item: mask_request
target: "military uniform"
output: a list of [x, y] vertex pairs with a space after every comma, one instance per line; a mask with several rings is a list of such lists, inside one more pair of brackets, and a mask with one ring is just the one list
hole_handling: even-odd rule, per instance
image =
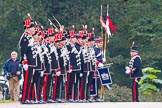
[[19, 42], [19, 46], [21, 50], [21, 64], [24, 66], [22, 67], [26, 70], [23, 70], [24, 80], [23, 85], [23, 89], [21, 102], [24, 103], [30, 103], [29, 100], [31, 89], [30, 87], [32, 79], [32, 76], [34, 72], [34, 68], [35, 68], [37, 64], [36, 63], [36, 53], [35, 49], [33, 45], [34, 40], [31, 33], [28, 32], [28, 28], [30, 28], [34, 27], [34, 22], [31, 20], [25, 20], [24, 23], [24, 28], [26, 29], [22, 36], [21, 37]]
[[[103, 55], [101, 47], [100, 49], [96, 44], [94, 47], [95, 57], [96, 55], [96, 62], [97, 60], [96, 65], [98, 65], [98, 63], [103, 63]], [[101, 85], [100, 78], [99, 78], [97, 70], [96, 70], [94, 74], [94, 78], [97, 78], [97, 85], [96, 83], [97, 87], [97, 94], [95, 98], [97, 102], [99, 98], [99, 96], [98, 92], [101, 87]], [[95, 42], [98, 43], [103, 41], [102, 38], [98, 37], [96, 37]]]
[[[73, 93], [72, 93], [74, 85], [75, 82], [76, 84], [76, 73], [77, 75], [78, 71], [81, 71], [81, 65], [80, 52], [78, 52], [78, 50], [76, 48], [75, 44], [68, 43], [66, 46], [68, 50], [70, 53], [69, 52], [70, 62], [71, 69], [67, 74], [67, 80], [66, 85], [67, 95], [66, 99], [70, 101], [74, 101], [73, 100], [74, 97], [72, 97]], [[70, 37], [73, 38], [75, 37]]]
[[[80, 59], [81, 66], [81, 70], [77, 70], [79, 71], [75, 72], [75, 76], [74, 91], [74, 99], [75, 101], [79, 101], [81, 93], [80, 90], [81, 92], [81, 82], [83, 75], [83, 70], [82, 72], [83, 68], [83, 64], [82, 66], [83, 62], [83, 56], [82, 49], [82, 45], [77, 42], [75, 42], [75, 46], [79, 55], [80, 55], [80, 57], [81, 61]], [[82, 36], [78, 33], [77, 33], [74, 35], [77, 40], [80, 38], [82, 39]]]
[[[94, 72], [96, 71], [96, 57], [95, 52], [93, 46], [91, 47], [89, 47], [90, 55], [90, 72], [88, 72], [87, 76], [88, 80], [87, 84], [86, 87], [87, 85], [86, 90], [86, 100], [89, 100], [91, 102], [92, 101], [90, 97], [90, 89], [93, 79]], [[95, 36], [93, 32], [91, 33], [87, 34], [91, 36], [88, 36], [88, 42], [93, 42], [94, 40], [94, 38]]]
[[38, 83], [37, 88], [37, 93], [38, 91], [37, 98], [38, 102], [40, 103], [44, 103], [43, 99], [42, 95], [43, 96], [42, 92], [43, 88], [42, 90], [44, 83], [44, 74], [45, 70], [44, 55], [44, 48], [42, 47], [44, 43], [41, 41], [40, 42], [40, 50], [38, 56], [39, 59], [37, 59], [37, 62], [40, 62], [37, 64], [39, 64], [36, 68], [36, 73], [38, 70], [38, 74], [37, 78], [39, 75], [39, 79], [36, 78], [36, 82]]
[[83, 59], [82, 60], [82, 73], [83, 75], [81, 80], [80, 89], [80, 100], [86, 100], [86, 94], [85, 94], [87, 86], [88, 80], [87, 74], [89, 73], [91, 68], [90, 61], [90, 53], [89, 49], [85, 44], [82, 48]]
[[62, 91], [63, 87], [62, 89], [64, 82], [65, 84], [66, 76], [67, 71], [69, 71], [69, 56], [68, 51], [65, 45], [62, 44], [63, 40], [65, 43], [66, 39], [65, 36], [59, 33], [59, 37], [57, 42], [56, 40], [56, 44], [58, 45], [57, 47], [58, 59], [61, 72], [57, 73], [59, 72], [56, 72], [55, 80], [55, 84], [54, 84], [56, 91], [55, 95], [54, 96], [54, 100], [55, 98], [57, 102], [63, 102], [62, 97]]
[[128, 70], [130, 74], [130, 78], [132, 79], [132, 101], [135, 102], [139, 102], [138, 93], [138, 82], [143, 75], [142, 72], [142, 62], [141, 58], [138, 54], [137, 48], [139, 47], [135, 46], [132, 46], [131, 49], [131, 53], [134, 53], [135, 51], [135, 54], [131, 54], [132, 58], [131, 59], [129, 62], [129, 68], [127, 68], [127, 72]]
[[52, 74], [51, 71], [52, 73], [51, 68], [51, 63], [52, 59], [51, 61], [50, 48], [49, 49], [50, 42], [49, 44], [47, 39], [46, 42], [44, 46], [45, 55], [44, 56], [44, 63], [45, 65], [44, 78], [43, 93], [43, 100], [46, 102], [49, 98], [50, 87], [49, 89], [50, 85], [52, 76], [50, 75]]

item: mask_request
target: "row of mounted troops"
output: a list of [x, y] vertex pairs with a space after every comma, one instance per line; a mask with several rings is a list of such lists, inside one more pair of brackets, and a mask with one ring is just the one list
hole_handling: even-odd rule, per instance
[[99, 37], [95, 37], [94, 30], [93, 28], [91, 33], [87, 33], [87, 26], [84, 27], [84, 30], [79, 31], [79, 33], [76, 33], [73, 28], [69, 32], [63, 29], [55, 32], [52, 26], [50, 26], [47, 31], [42, 27], [41, 31], [37, 24], [36, 25], [32, 19], [28, 19], [24, 21], [24, 26], [25, 30], [21, 37], [19, 42], [19, 46], [21, 50], [21, 63], [24, 71], [23, 72], [24, 79], [21, 103], [27, 104], [34, 103], [43, 103], [62, 102], [66, 101], [71, 102], [92, 102], [93, 100], [91, 94], [90, 96], [90, 91], [93, 79], [97, 77], [97, 73], [96, 71], [98, 67], [103, 67], [102, 50], [101, 52], [102, 44], [102, 39]]

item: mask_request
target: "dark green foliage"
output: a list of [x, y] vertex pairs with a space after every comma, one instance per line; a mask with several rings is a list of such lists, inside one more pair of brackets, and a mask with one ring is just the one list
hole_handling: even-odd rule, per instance
[[4, 61], [10, 57], [10, 52], [13, 50], [20, 51], [16, 48], [20, 37], [23, 32], [23, 21], [26, 17], [27, 13], [30, 13], [33, 17], [33, 19], [37, 21], [39, 25], [43, 25], [46, 29], [49, 25], [48, 18], [50, 18], [56, 25], [56, 22], [52, 18], [53, 14], [59, 21], [62, 24], [69, 30], [73, 24], [75, 25], [77, 30], [82, 29], [82, 24], [87, 24], [89, 33], [94, 26], [96, 35], [101, 35], [100, 30], [100, 24], [99, 20], [100, 14], [100, 4], [103, 4], [103, 16], [107, 15], [106, 14], [106, 6], [109, 2], [109, 15], [114, 24], [117, 28], [118, 32], [114, 34], [112, 31], [113, 37], [111, 38], [107, 48], [107, 62], [112, 62], [114, 63], [110, 69], [113, 78], [113, 82], [121, 85], [125, 85], [130, 86], [130, 81], [128, 76], [124, 74], [124, 69], [130, 59], [129, 50], [133, 40], [140, 47], [139, 51], [142, 58], [143, 63], [143, 67], [153, 67], [157, 68], [161, 70], [162, 58], [162, 23], [162, 0], [0, 0], [0, 62], [0, 70], [4, 62]]
[[153, 96], [153, 95], [155, 92], [159, 92], [160, 91], [159, 87], [160, 87], [161, 84], [162, 86], [162, 80], [159, 78], [158, 73], [161, 73], [161, 71], [153, 68], [147, 67], [149, 68], [146, 68], [142, 69], [143, 75], [144, 75], [141, 79], [139, 83], [140, 85], [139, 89], [143, 94]]

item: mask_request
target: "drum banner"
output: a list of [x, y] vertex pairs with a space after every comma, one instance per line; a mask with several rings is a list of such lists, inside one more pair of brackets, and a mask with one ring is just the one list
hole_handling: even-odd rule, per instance
[[109, 70], [109, 68], [107, 67], [103, 67], [105, 68], [98, 68], [98, 71], [100, 79], [102, 85], [112, 84], [112, 81], [111, 76]]

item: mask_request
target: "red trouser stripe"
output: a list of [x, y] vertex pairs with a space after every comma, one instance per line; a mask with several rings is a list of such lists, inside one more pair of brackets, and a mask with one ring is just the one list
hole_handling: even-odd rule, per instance
[[45, 75], [45, 78], [43, 90], [43, 100], [46, 101], [47, 99], [46, 91], [48, 79], [48, 75]]
[[56, 90], [58, 78], [58, 76], [54, 76], [55, 84], [54, 82], [53, 91], [53, 100], [56, 100]]
[[25, 74], [24, 82], [23, 87], [22, 99], [20, 100], [23, 102], [25, 102], [26, 94], [27, 85], [28, 79], [28, 69]]
[[134, 80], [133, 88], [134, 94], [133, 92], [134, 97], [132, 98], [134, 98], [134, 102], [136, 102], [136, 91], [137, 93], [136, 88], [136, 82]]
[[83, 85], [84, 81], [82, 79], [80, 90], [80, 99], [83, 99], [83, 94], [82, 96], [83, 92]]

